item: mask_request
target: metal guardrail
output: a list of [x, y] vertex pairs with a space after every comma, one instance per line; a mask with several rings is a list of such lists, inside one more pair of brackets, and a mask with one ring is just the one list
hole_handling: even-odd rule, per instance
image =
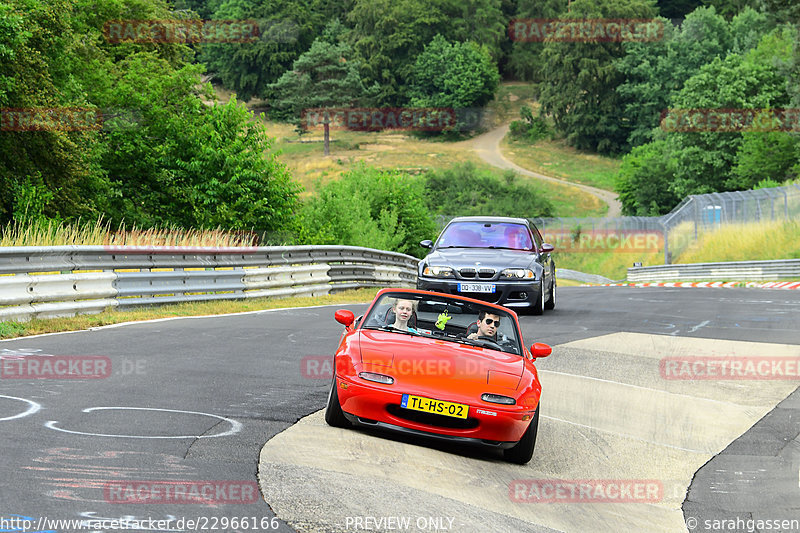
[[636, 282], [665, 281], [679, 280], [686, 281], [705, 281], [712, 280], [716, 281], [731, 280], [753, 281], [791, 279], [800, 280], [800, 259], [782, 260], [744, 261], [733, 262], [680, 264], [627, 268], [627, 280]]
[[600, 275], [592, 274], [561, 268], [557, 268], [556, 275], [557, 279], [566, 279], [586, 283], [603, 284], [612, 283], [615, 281]]
[[404, 254], [351, 246], [245, 247], [239, 248], [186, 247], [71, 246], [54, 247], [0, 247], [0, 320], [23, 320], [99, 312], [105, 309], [210, 300], [264, 297], [313, 296], [370, 286], [415, 286], [418, 259]]

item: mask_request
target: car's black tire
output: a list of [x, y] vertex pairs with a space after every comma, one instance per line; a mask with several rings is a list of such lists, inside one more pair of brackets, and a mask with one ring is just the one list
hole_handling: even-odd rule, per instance
[[544, 311], [545, 307], [544, 302], [544, 281], [542, 280], [539, 287], [538, 296], [531, 310], [532, 315], [542, 315]]
[[509, 462], [517, 464], [526, 464], [531, 460], [534, 450], [537, 436], [539, 416], [539, 408], [538, 405], [530, 424], [520, 440], [512, 447], [503, 451], [504, 459]]
[[553, 310], [556, 305], [556, 298], [557, 286], [555, 276], [553, 276], [551, 286], [549, 293], [549, 298], [544, 304], [544, 308], [547, 310]]
[[344, 415], [338, 397], [338, 390], [336, 377], [334, 376], [329, 392], [325, 415], [325, 420], [328, 425], [341, 428], [347, 428], [351, 426], [350, 423]]

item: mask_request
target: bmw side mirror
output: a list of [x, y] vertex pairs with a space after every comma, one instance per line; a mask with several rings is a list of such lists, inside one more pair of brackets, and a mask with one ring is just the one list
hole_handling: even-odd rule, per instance
[[434, 243], [430, 240], [424, 240], [420, 242], [420, 245], [425, 248], [432, 248], [433, 244]]
[[548, 243], [543, 243], [540, 252], [543, 253], [549, 253], [554, 251], [554, 246]]

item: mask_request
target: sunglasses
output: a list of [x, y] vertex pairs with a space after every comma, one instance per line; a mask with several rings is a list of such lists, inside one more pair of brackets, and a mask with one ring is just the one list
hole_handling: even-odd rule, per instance
[[499, 320], [495, 320], [488, 318], [485, 319], [485, 324], [487, 325], [491, 325], [493, 322], [496, 328], [500, 326], [500, 322]]

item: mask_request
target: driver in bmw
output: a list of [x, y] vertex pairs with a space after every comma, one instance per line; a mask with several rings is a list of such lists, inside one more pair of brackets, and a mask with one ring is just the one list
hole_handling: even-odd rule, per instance
[[487, 337], [494, 339], [497, 333], [497, 329], [500, 324], [500, 316], [495, 314], [489, 313], [485, 311], [481, 311], [478, 316], [478, 332], [469, 334], [466, 338], [475, 340], [481, 337]]

